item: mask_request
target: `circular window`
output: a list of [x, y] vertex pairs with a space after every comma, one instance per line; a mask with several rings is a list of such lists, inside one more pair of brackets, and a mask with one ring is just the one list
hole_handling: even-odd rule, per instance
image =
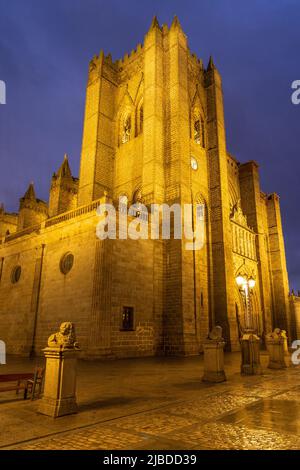
[[62, 273], [66, 275], [72, 268], [73, 266], [74, 260], [74, 256], [72, 253], [68, 252], [69, 253], [64, 254], [61, 259], [60, 262], [60, 269]]
[[198, 164], [197, 160], [193, 157], [191, 157], [191, 167], [193, 170], [197, 170], [198, 168]]
[[16, 283], [18, 282], [21, 276], [21, 265], [20, 267], [19, 265], [14, 267], [11, 273], [11, 282], [15, 284]]

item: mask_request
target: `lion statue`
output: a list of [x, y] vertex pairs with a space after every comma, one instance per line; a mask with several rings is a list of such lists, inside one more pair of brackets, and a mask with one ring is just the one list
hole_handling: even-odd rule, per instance
[[267, 338], [271, 339], [280, 340], [282, 337], [283, 339], [282, 330], [279, 328], [275, 328], [273, 332], [271, 332], [266, 335], [267, 337]]
[[208, 339], [217, 341], [221, 341], [223, 340], [222, 335], [222, 327], [218, 326], [214, 326], [210, 332], [208, 336]]
[[79, 345], [76, 341], [75, 333], [75, 329], [73, 323], [69, 322], [63, 322], [60, 326], [59, 332], [52, 334], [48, 339], [48, 347], [64, 349], [79, 349]]

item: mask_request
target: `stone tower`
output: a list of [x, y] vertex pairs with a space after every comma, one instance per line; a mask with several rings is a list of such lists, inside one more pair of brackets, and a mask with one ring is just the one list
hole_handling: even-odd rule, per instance
[[31, 182], [28, 188], [24, 195], [20, 200], [19, 212], [18, 223], [18, 231], [37, 224], [44, 220], [48, 217], [48, 208], [47, 204], [43, 201], [36, 198], [33, 182], [32, 184]]
[[[80, 206], [100, 197], [106, 190], [114, 199], [123, 194], [133, 201], [137, 192], [146, 204], [154, 203], [182, 204], [195, 202], [197, 198], [207, 205], [212, 200], [211, 219], [212, 249], [206, 246], [205, 252], [198, 256], [204, 265], [197, 274], [197, 261], [194, 254], [185, 250], [182, 240], [170, 240], [164, 246], [165, 272], [164, 310], [165, 314], [164, 348], [171, 353], [196, 353], [201, 335], [198, 331], [208, 328], [213, 319], [223, 326], [229, 335], [229, 321], [235, 322], [234, 311], [229, 275], [232, 271], [231, 248], [225, 237], [229, 237], [229, 205], [227, 181], [227, 161], [222, 100], [221, 79], [212, 61], [206, 71], [200, 61], [190, 53], [185, 35], [176, 16], [170, 28], [165, 25], [161, 27], [155, 17], [142, 45], [119, 61], [113, 63], [110, 55], [105, 57], [103, 53], [93, 59], [90, 65], [87, 92], [78, 201]], [[201, 176], [194, 175], [191, 169], [191, 154], [195, 155], [201, 163]], [[202, 127], [200, 131], [203, 138], [201, 145], [194, 145], [193, 134], [196, 120]], [[211, 259], [216, 270], [214, 275], [206, 269]], [[204, 281], [200, 290], [195, 293], [195, 284], [199, 284], [198, 276]], [[209, 294], [212, 288], [216, 293], [216, 301], [214, 306]], [[212, 172], [212, 177], [208, 179], [208, 172]], [[199, 309], [203, 315], [199, 320]]]
[[[274, 220], [277, 205], [271, 210], [271, 199], [262, 200], [255, 163], [241, 165], [227, 152], [224, 117], [222, 79], [211, 57], [207, 68], [190, 52], [186, 37], [176, 16], [169, 29], [166, 25], [160, 26], [155, 16], [143, 43], [121, 60], [113, 62], [110, 54], [105, 56], [103, 51], [91, 61], [89, 69], [85, 113], [78, 199], [79, 206], [87, 204], [107, 193], [114, 201], [123, 194], [133, 203], [138, 198], [146, 204], [155, 203], [180, 204], [201, 202], [206, 207], [206, 245], [200, 253], [185, 250], [184, 241], [171, 239], [163, 245], [164, 287], [163, 299], [164, 331], [164, 347], [166, 352], [188, 354], [196, 352], [210, 325], [217, 324], [222, 326], [228, 343], [233, 350], [239, 348], [237, 318], [244, 306], [237, 289], [235, 278], [240, 265], [246, 266], [246, 270], [256, 273], [259, 258], [256, 308], [262, 310], [261, 330], [270, 328], [275, 309], [286, 313], [276, 314], [288, 318], [288, 284], [282, 240], [273, 230], [271, 243], [280, 245], [280, 258], [272, 263], [280, 266], [280, 273], [271, 267], [282, 287], [279, 294], [272, 291], [273, 274], [269, 272], [269, 258], [265, 251], [260, 233], [265, 232], [269, 238], [270, 219]], [[236, 229], [238, 234], [251, 246], [252, 257], [249, 262], [245, 259], [246, 247], [234, 250], [232, 236], [232, 207], [240, 208], [244, 217], [244, 229]], [[197, 171], [191, 167], [191, 157], [197, 160]], [[278, 233], [282, 233], [278, 216]], [[267, 281], [262, 280], [267, 271]], [[245, 198], [244, 188], [250, 199]], [[257, 240], [254, 248], [255, 232]]]
[[57, 173], [54, 173], [52, 177], [49, 201], [49, 216], [52, 217], [73, 209], [77, 206], [78, 179], [73, 177], [71, 171], [69, 164], [67, 155], [65, 154], [63, 162], [59, 169]]

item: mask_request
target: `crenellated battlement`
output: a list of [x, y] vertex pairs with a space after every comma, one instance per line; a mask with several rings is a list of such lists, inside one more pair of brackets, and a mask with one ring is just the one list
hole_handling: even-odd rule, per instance
[[[96, 55], [91, 59], [90, 64], [90, 70], [101, 67], [102, 62], [117, 71], [120, 69], [122, 69], [140, 56], [144, 49], [144, 43], [138, 43], [136, 47], [132, 49], [130, 53], [126, 52], [123, 57], [113, 60], [111, 53], [105, 55], [101, 49], [99, 56]], [[153, 18], [151, 25], [148, 32], [146, 33], [145, 38], [154, 29], [156, 29], [162, 33], [163, 37], [167, 37], [172, 30], [172, 34], [176, 29], [185, 37], [186, 37], [185, 33], [184, 33], [177, 17], [175, 16], [172, 23], [170, 27], [165, 23], [160, 25], [156, 17]], [[189, 59], [194, 65], [199, 67], [199, 69], [204, 71], [205, 69], [202, 59], [198, 58], [196, 54], [191, 52], [188, 47]]]
[[117, 64], [118, 68], [122, 68], [128, 64], [135, 60], [140, 56], [143, 51], [143, 49], [144, 45], [141, 43], [139, 43], [136, 48], [131, 50], [130, 54], [126, 53], [125, 54], [124, 56], [116, 61], [115, 64]]
[[89, 69], [90, 73], [96, 70], [100, 71], [102, 64], [106, 65], [117, 71], [133, 61], [143, 52], [143, 44], [139, 43], [136, 48], [131, 50], [129, 55], [127, 51], [123, 57], [115, 60], [113, 60], [111, 53], [106, 54], [101, 50], [99, 55], [94, 55], [89, 64]]

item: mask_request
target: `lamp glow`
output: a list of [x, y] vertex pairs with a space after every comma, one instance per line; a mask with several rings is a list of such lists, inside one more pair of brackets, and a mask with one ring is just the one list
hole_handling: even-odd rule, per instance
[[251, 289], [255, 287], [256, 282], [254, 278], [251, 277], [249, 280], [248, 285], [249, 283], [249, 286]]
[[244, 280], [243, 276], [239, 275], [236, 277], [236, 282], [238, 286], [242, 286], [245, 282], [245, 278]]

